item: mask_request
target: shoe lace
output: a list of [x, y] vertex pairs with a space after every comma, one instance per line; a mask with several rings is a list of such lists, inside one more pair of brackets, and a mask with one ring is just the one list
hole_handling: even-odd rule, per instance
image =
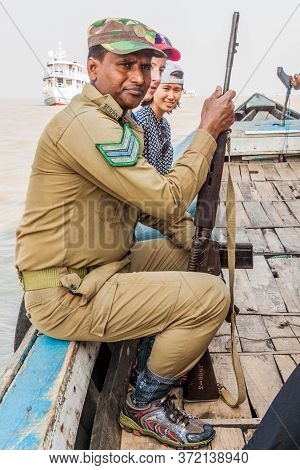
[[163, 398], [160, 402], [165, 411], [167, 417], [174, 423], [179, 423], [184, 425], [189, 424], [190, 420], [195, 417], [193, 417], [181, 409], [177, 407], [176, 406], [172, 400], [178, 398], [174, 395], [167, 395], [167, 396]]

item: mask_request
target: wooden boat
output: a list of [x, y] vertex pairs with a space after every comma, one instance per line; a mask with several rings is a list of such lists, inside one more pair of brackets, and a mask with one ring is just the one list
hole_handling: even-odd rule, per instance
[[283, 117], [284, 107], [263, 95], [256, 93], [238, 107], [235, 113], [236, 121], [232, 127], [232, 138], [231, 155], [234, 157], [241, 157], [246, 160], [256, 159], [258, 156], [264, 159], [268, 156], [280, 155], [284, 154], [285, 156], [299, 155], [300, 145], [300, 114], [288, 108]]
[[[257, 162], [240, 160], [225, 164], [215, 236], [222, 242], [225, 237], [225, 200], [227, 176], [229, 165], [234, 182], [237, 204], [237, 241], [250, 241], [254, 248], [254, 270], [236, 270], [236, 303], [240, 309], [237, 324], [237, 339], [247, 386], [247, 399], [239, 408], [231, 409], [221, 400], [204, 403], [183, 403], [181, 388], [175, 390], [178, 404], [189, 413], [201, 416], [216, 427], [217, 434], [209, 449], [241, 449], [258, 425], [274, 397], [300, 360], [300, 158], [294, 156], [287, 162], [272, 162], [267, 155], [265, 160]], [[165, 448], [152, 438], [138, 437], [121, 430], [116, 419], [126, 395], [131, 366], [137, 350], [137, 341], [116, 343], [111, 345], [62, 341], [40, 336], [31, 327], [0, 382], [0, 449], [133, 449], [156, 450]], [[234, 392], [235, 384], [228, 345], [230, 337], [229, 325], [224, 323], [211, 343], [210, 350], [218, 381]], [[189, 137], [180, 146], [181, 151], [188, 145]]]

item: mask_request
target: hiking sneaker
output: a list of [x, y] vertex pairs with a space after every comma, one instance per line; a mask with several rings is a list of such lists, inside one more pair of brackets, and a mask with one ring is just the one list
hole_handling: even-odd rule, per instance
[[134, 407], [129, 393], [126, 402], [120, 415], [119, 422], [122, 428], [136, 435], [147, 435], [153, 437], [160, 442], [166, 445], [179, 449], [183, 449], [187, 448], [194, 449], [205, 446], [214, 438], [215, 434], [213, 427], [208, 424], [204, 424], [200, 419], [189, 415], [175, 406], [172, 400], [175, 396], [167, 396], [161, 399], [151, 402], [147, 407], [141, 408]]

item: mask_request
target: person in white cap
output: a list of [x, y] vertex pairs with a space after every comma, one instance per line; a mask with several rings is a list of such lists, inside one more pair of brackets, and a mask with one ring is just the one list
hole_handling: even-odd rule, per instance
[[144, 129], [144, 148], [143, 155], [151, 165], [155, 167], [160, 174], [165, 175], [170, 171], [173, 161], [173, 148], [171, 142], [171, 134], [170, 125], [166, 118], [164, 117], [165, 113], [171, 113], [178, 105], [182, 94], [184, 82], [183, 75], [183, 71], [177, 63], [167, 61], [166, 67], [162, 75], [161, 82], [150, 102], [135, 113], [137, 121]]

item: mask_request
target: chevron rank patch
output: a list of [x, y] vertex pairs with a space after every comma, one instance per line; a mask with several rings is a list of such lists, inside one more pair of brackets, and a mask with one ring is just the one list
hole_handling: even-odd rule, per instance
[[122, 166], [131, 166], [135, 165], [138, 159], [140, 148], [140, 143], [138, 139], [131, 129], [127, 123], [124, 125], [122, 138], [120, 143], [96, 144], [96, 147], [99, 151], [104, 157], [111, 166], [121, 167]]

